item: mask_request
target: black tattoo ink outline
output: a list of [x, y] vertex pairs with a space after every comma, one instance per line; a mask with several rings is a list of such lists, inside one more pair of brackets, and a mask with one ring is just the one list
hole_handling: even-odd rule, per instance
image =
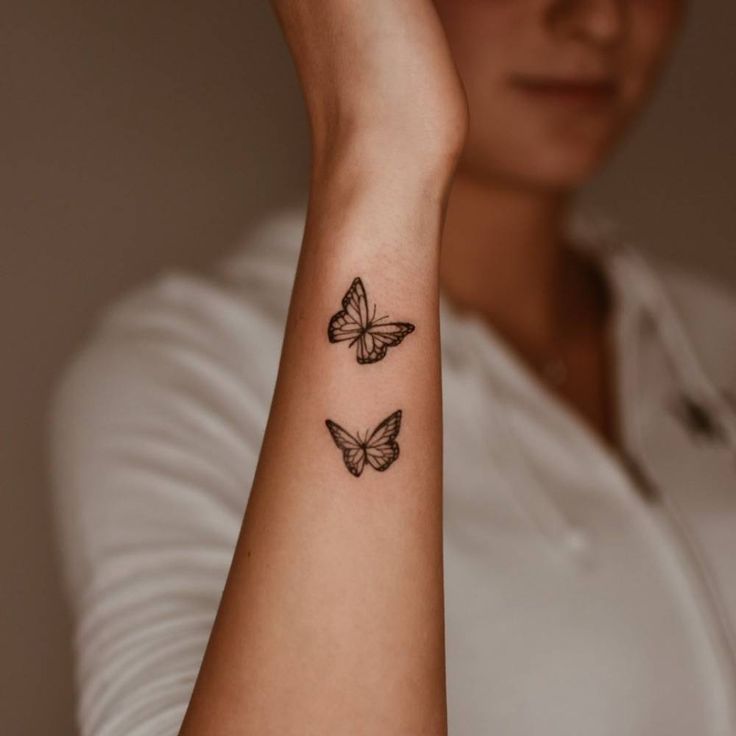
[[377, 362], [384, 358], [388, 348], [399, 345], [407, 335], [415, 330], [415, 325], [407, 322], [388, 322], [388, 316], [376, 318], [376, 304], [370, 314], [365, 289], [361, 279], [356, 276], [342, 300], [342, 309], [331, 318], [327, 332], [330, 343], [349, 341], [348, 348], [357, 343], [356, 358], [359, 365]]
[[350, 473], [355, 477], [359, 477], [367, 463], [377, 471], [382, 472], [388, 469], [399, 456], [399, 446], [396, 441], [401, 425], [402, 411], [398, 410], [385, 419], [371, 432], [366, 431], [364, 438], [358, 433], [354, 436], [349, 433], [332, 420], [327, 419], [325, 423], [337, 447], [342, 451], [344, 464]]

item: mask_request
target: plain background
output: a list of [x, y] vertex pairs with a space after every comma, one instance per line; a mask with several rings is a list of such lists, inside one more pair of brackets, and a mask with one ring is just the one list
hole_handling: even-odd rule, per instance
[[[2, 331], [6, 348], [0, 362], [2, 487], [0, 501], [0, 732], [13, 736], [73, 734], [73, 690], [70, 653], [71, 630], [55, 563], [44, 449], [44, 422], [50, 387], [101, 306], [168, 264], [197, 268], [234, 246], [245, 227], [269, 208], [303, 192], [308, 158], [302, 102], [290, 61], [267, 2], [203, 1], [45, 3], [26, 0], [3, 6], [1, 150], [2, 254]], [[736, 55], [733, 48], [736, 3], [693, 2], [688, 25], [659, 94], [607, 172], [593, 184], [585, 196], [612, 214], [642, 243], [734, 286], [736, 279], [734, 192], [736, 188]]]

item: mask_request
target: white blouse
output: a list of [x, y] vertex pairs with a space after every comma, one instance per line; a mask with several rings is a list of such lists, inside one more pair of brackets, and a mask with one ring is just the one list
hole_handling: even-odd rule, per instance
[[[615, 456], [520, 360], [485, 323], [442, 304], [445, 462], [444, 538], [449, 736], [735, 736], [736, 724], [736, 302], [711, 283], [649, 258], [604, 229], [579, 219], [570, 225], [575, 242], [599, 256], [613, 291], [617, 393], [627, 457]], [[303, 204], [267, 216], [232, 253], [203, 276], [170, 270], [110, 306], [60, 381], [51, 412], [51, 452], [58, 539], [69, 602], [74, 613], [78, 717], [82, 736], [175, 736], [182, 721], [224, 585], [249, 492], [273, 390], [289, 294], [304, 224]]]

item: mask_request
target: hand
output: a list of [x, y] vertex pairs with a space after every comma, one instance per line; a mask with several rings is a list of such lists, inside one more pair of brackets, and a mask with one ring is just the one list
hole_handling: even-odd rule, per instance
[[467, 126], [467, 101], [440, 22], [431, 0], [272, 0], [293, 56], [302, 85], [312, 130], [313, 155], [317, 163], [358, 149], [364, 154], [419, 167], [426, 163], [441, 171], [452, 171], [462, 148]]

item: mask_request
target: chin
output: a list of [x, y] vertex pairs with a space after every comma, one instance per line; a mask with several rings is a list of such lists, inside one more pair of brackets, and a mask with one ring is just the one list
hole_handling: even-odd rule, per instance
[[530, 165], [509, 170], [509, 174], [515, 175], [515, 179], [534, 189], [545, 189], [555, 191], [573, 191], [585, 185], [604, 165], [608, 157], [606, 150], [583, 148], [585, 149], [555, 151], [548, 150]]
[[559, 141], [543, 143], [536, 141], [526, 146], [496, 147], [490, 148], [467, 147], [459, 163], [458, 172], [486, 185], [503, 188], [555, 192], [571, 192], [581, 187], [603, 167], [609, 156], [612, 145], [608, 140], [579, 140]]

